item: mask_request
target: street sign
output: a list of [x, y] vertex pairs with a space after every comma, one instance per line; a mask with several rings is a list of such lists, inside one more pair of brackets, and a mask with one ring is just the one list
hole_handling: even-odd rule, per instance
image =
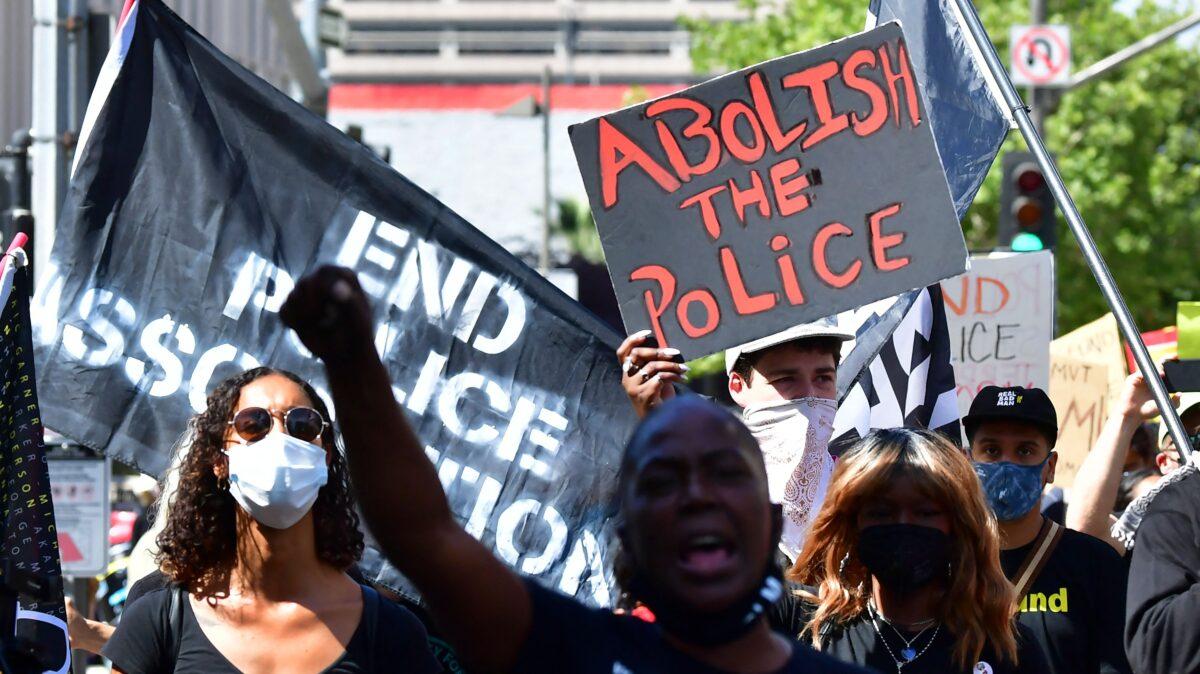
[[108, 458], [92, 454], [86, 450], [48, 448], [47, 458], [63, 574], [67, 576], [84, 577], [99, 575], [108, 568], [109, 496], [110, 464]]
[[320, 11], [318, 29], [319, 40], [322, 45], [334, 48], [344, 48], [349, 39], [349, 26], [341, 11], [330, 7], [322, 7]]
[[1013, 83], [1017, 85], [1042, 86], [1064, 86], [1070, 83], [1071, 65], [1070, 30], [1068, 26], [1058, 25], [1016, 25], [1010, 29], [1010, 72]]

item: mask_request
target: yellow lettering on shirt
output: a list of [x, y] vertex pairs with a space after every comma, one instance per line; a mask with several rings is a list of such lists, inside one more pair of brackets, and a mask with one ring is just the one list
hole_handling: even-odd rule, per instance
[[1040, 612], [1063, 613], [1069, 612], [1067, 588], [1061, 587], [1055, 592], [1049, 595], [1042, 593], [1029, 593], [1022, 600], [1019, 607], [1021, 612]]

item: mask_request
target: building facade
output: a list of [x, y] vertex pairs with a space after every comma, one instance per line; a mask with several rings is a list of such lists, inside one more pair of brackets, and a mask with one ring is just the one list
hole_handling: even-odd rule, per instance
[[331, 4], [342, 11], [351, 28], [350, 39], [344, 51], [334, 52], [329, 59], [330, 74], [338, 81], [409, 82], [504, 82], [536, 80], [549, 65], [557, 81], [592, 84], [682, 81], [696, 78], [689, 55], [689, 36], [680, 19], [734, 20], [745, 14], [734, 0], [343, 0]]

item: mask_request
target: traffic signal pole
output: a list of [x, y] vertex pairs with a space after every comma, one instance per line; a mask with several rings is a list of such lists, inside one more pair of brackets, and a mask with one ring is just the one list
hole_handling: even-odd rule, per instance
[[998, 55], [977, 13], [971, 0], [954, 0], [959, 8], [967, 28], [978, 45], [988, 68], [1001, 90], [1004, 100], [1029, 148], [1043, 172], [1052, 193], [1082, 251], [1083, 255], [1116, 319], [1121, 333], [1132, 351], [1136, 363], [1148, 385], [1176, 447], [1184, 453], [1189, 463], [1196, 465], [1199, 458], [1194, 452], [1185, 429], [1176, 410], [1171, 404], [1170, 397], [1137, 327], [1119, 290], [1059, 172], [1031, 118], [1029, 109], [1021, 99]]
[[[1030, 119], [1039, 136], [1044, 133], [1045, 109], [1042, 104], [1047, 92], [1043, 93], [1036, 86], [1030, 86], [1028, 90], [1029, 99], [1031, 104]], [[1046, 20], [1046, 0], [1030, 0], [1031, 24], [1035, 26], [1045, 24]]]
[[1072, 78], [1066, 89], [1073, 89], [1094, 79], [1104, 75], [1128, 61], [1141, 55], [1167, 42], [1176, 36], [1200, 24], [1200, 12], [1197, 12], [1106, 57], [1075, 74]]

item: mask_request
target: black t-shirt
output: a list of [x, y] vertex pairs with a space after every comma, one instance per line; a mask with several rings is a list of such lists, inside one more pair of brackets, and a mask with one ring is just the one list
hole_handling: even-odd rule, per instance
[[135, 601], [144, 596], [156, 590], [168, 587], [169, 581], [163, 572], [159, 569], [155, 569], [145, 576], [136, 581], [131, 587], [126, 595], [125, 604], [126, 609]]
[[[1042, 653], [1028, 630], [1018, 625], [1018, 652], [1019, 666], [999, 659], [990, 647], [986, 647], [977, 663], [965, 669], [955, 664], [953, 654], [956, 639], [951, 632], [943, 627], [919, 637], [913, 632], [905, 635], [912, 643], [917, 656], [902, 667], [902, 674], [1047, 674], [1048, 670]], [[841, 660], [867, 666], [884, 673], [897, 672], [896, 657], [900, 657], [903, 646], [898, 635], [889, 631], [891, 627], [880, 622], [878, 626], [886, 635], [886, 648], [869, 618], [864, 617], [839, 629], [833, 629], [823, 641], [822, 651]]]
[[[513, 672], [520, 674], [663, 674], [679, 672], [694, 674], [727, 674], [692, 659], [669, 645], [657, 627], [632, 616], [614, 614], [609, 611], [588, 608], [569, 598], [526, 581], [531, 597], [533, 614], [531, 630]], [[796, 642], [791, 659], [776, 674], [865, 674], [864, 670], [837, 661]]]
[[[919, 636], [914, 633], [904, 633], [918, 655], [902, 667], [903, 674], [1049, 674], [1044, 656], [1029, 630], [1018, 624], [1018, 665], [1001, 661], [989, 646], [985, 647], [980, 659], [974, 666], [964, 669], [954, 664], [953, 651], [956, 641], [952, 633], [943, 626]], [[890, 626], [879, 621], [877, 628], [885, 633], [886, 642], [881, 642], [876, 627], [865, 613], [861, 618], [846, 625], [827, 628], [820, 651], [843, 661], [865, 666], [886, 674], [897, 671], [896, 658], [901, 657], [904, 646], [899, 635], [892, 631]], [[770, 617], [774, 627], [783, 633], [807, 638], [807, 633], [802, 633], [816, 607], [789, 592]]]
[[[1122, 640], [1125, 605], [1126, 569], [1121, 557], [1106, 543], [1086, 534], [1066, 529], [1020, 605], [1019, 622], [1029, 628], [1045, 654], [1052, 674], [1127, 674], [1131, 671], [1125, 655]], [[1006, 575], [1012, 580], [1036, 541], [1020, 548], [1000, 551], [1001, 564]]]
[[[118, 668], [129, 674], [239, 674], [239, 670], [215, 648], [202, 631], [185, 592], [179, 594], [181, 613], [178, 652], [170, 612], [172, 588], [153, 590], [128, 607], [111, 639], [101, 652]], [[435, 674], [441, 671], [428, 650], [424, 628], [410, 612], [394, 603], [381, 599], [373, 589], [363, 586], [363, 615], [342, 657], [324, 670], [323, 674], [359, 674], [373, 672], [407, 672], [423, 674]]]

